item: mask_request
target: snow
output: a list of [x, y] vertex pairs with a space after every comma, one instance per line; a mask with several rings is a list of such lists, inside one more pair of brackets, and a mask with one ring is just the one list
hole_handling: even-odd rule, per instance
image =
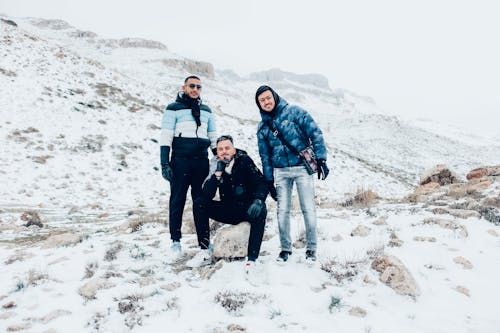
[[[161, 59], [186, 59], [167, 50], [117, 47], [99, 37], [71, 38], [74, 28], [56, 30], [32, 26], [30, 19], [14, 18], [19, 28], [0, 23], [1, 55], [0, 69], [15, 72], [15, 76], [0, 74], [1, 137], [4, 141], [0, 162], [0, 304], [15, 303], [14, 309], [0, 309], [0, 331], [6, 331], [20, 324], [26, 332], [154, 332], [168, 330], [183, 332], [225, 332], [243, 330], [253, 332], [499, 332], [500, 322], [495, 301], [500, 298], [499, 279], [500, 227], [481, 218], [464, 219], [443, 215], [467, 228], [468, 236], [422, 221], [434, 215], [427, 204], [409, 204], [399, 200], [414, 190], [421, 172], [443, 162], [463, 178], [474, 167], [498, 164], [500, 145], [494, 138], [429, 121], [412, 122], [385, 115], [371, 100], [334, 86], [333, 91], [290, 81], [270, 82], [284, 98], [309, 110], [322, 129], [329, 148], [330, 175], [325, 182], [317, 181], [319, 260], [312, 268], [304, 262], [304, 248], [297, 248], [283, 267], [274, 262], [279, 249], [275, 203], [268, 199], [269, 214], [261, 254], [250, 281], [245, 280], [243, 261], [221, 261], [206, 268], [190, 269], [183, 264], [197, 252], [195, 234], [182, 235], [185, 255], [180, 262], [171, 262], [169, 234], [165, 226], [169, 188], [157, 169], [159, 162], [158, 137], [163, 107], [173, 100], [187, 72], [181, 68], [167, 67]], [[216, 71], [213, 79], [203, 78], [203, 99], [215, 112], [219, 134], [233, 134], [236, 146], [246, 150], [259, 165], [255, 131], [260, 118], [254, 101], [255, 88], [264, 83], [245, 78], [235, 80]], [[379, 280], [379, 274], [369, 266], [379, 252], [399, 257], [416, 281], [421, 293], [418, 297], [401, 296]], [[359, 188], [376, 191], [382, 199], [368, 207], [341, 207]], [[65, 232], [81, 235], [82, 241], [73, 245], [45, 248], [47, 236]], [[77, 292], [85, 284], [100, 277], [109, 285], [97, 291], [95, 299], [86, 299]], [[45, 228], [23, 227], [19, 216], [28, 209], [38, 210]], [[292, 211], [292, 239], [299, 239], [305, 230], [297, 203]], [[137, 231], [121, 227], [137, 217], [146, 221]], [[352, 230], [361, 225], [371, 229], [367, 237], [351, 236]], [[400, 248], [387, 246], [392, 232], [404, 243]], [[453, 260], [461, 255], [474, 265], [467, 270]], [[497, 180], [485, 194], [498, 197], [500, 186]], [[352, 316], [349, 311], [358, 306], [367, 312], [365, 317]], [[415, 236], [434, 237], [436, 242], [415, 241]], [[85, 276], [93, 263], [98, 264], [92, 277]], [[192, 219], [189, 198], [184, 218]], [[119, 242], [115, 259], [108, 253]], [[469, 297], [455, 289], [460, 286], [467, 288]], [[387, 224], [372, 224], [381, 217]], [[142, 210], [140, 217], [131, 210]]]

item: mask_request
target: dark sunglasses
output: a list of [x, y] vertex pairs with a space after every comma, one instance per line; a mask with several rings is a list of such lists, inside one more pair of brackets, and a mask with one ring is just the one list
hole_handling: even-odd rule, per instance
[[195, 87], [199, 90], [203, 89], [202, 88], [202, 86], [200, 85], [195, 84], [191, 83], [192, 84], [188, 84], [188, 87], [192, 89], [196, 88]]

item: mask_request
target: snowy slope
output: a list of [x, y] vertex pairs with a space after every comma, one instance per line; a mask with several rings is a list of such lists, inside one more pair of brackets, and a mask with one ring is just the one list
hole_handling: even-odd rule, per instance
[[[131, 39], [111, 40], [74, 28], [62, 21], [3, 17], [17, 22], [17, 27], [0, 21], [0, 113], [0, 134], [4, 146], [0, 159], [0, 227], [1, 265], [0, 303], [15, 305], [0, 311], [0, 330], [39, 332], [155, 332], [163, 330], [202, 332], [329, 332], [337, 330], [349, 332], [499, 332], [498, 312], [493, 301], [498, 298], [499, 226], [477, 216], [471, 218], [445, 217], [467, 228], [468, 236], [464, 238], [458, 232], [423, 223], [426, 218], [433, 217], [432, 204], [394, 203], [414, 190], [423, 171], [443, 162], [462, 177], [475, 166], [499, 164], [500, 148], [499, 142], [435, 123], [406, 121], [384, 114], [371, 99], [334, 87], [310, 84], [318, 76], [278, 75], [269, 82], [258, 81], [259, 73], [245, 77], [213, 69], [209, 63], [183, 58], [157, 42]], [[270, 83], [284, 98], [309, 110], [324, 132], [332, 175], [324, 182], [316, 182], [317, 190], [320, 262], [312, 268], [303, 264], [303, 248], [297, 247], [288, 266], [280, 267], [273, 261], [279, 248], [274, 203], [268, 200], [269, 214], [255, 286], [243, 280], [241, 261], [221, 261], [206, 269], [188, 269], [183, 263], [196, 252], [194, 234], [185, 233], [186, 258], [173, 265], [168, 258], [169, 234], [164, 225], [169, 188], [157, 169], [159, 162], [159, 127], [164, 106], [173, 100], [186, 74], [202, 72], [204, 101], [214, 109], [219, 133], [234, 135], [237, 146], [246, 150], [259, 163], [255, 133], [260, 117], [254, 102], [254, 90], [263, 83]], [[419, 297], [401, 296], [381, 282], [370, 264], [382, 252], [401, 258], [421, 289]], [[386, 200], [369, 207], [341, 207], [342, 203], [360, 188], [373, 190]], [[45, 228], [25, 227], [19, 217], [26, 209], [37, 209]], [[292, 216], [292, 238], [299, 239], [304, 230], [300, 212], [295, 204]], [[46, 245], [51, 236], [75, 235], [77, 239], [63, 246]], [[98, 286], [95, 298], [84, 298], [78, 290], [89, 281]], [[353, 231], [358, 225], [370, 228], [367, 236], [352, 236]], [[147, 222], [136, 231], [126, 225], [138, 218]], [[388, 246], [394, 233], [405, 243], [400, 247]], [[487, 196], [498, 197], [500, 185], [496, 180]], [[466, 269], [454, 259], [465, 256], [473, 265]], [[416, 241], [416, 236], [434, 237], [434, 241]], [[188, 201], [185, 218], [192, 219]]]

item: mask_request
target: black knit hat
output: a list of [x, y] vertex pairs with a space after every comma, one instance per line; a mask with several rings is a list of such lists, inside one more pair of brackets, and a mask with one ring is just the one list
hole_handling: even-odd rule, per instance
[[255, 101], [260, 111], [263, 111], [258, 100], [258, 96], [260, 95], [264, 92], [269, 90], [272, 94], [275, 102], [275, 106], [273, 110], [274, 111], [279, 103], [280, 99], [279, 95], [269, 86], [266, 85], [262, 85], [257, 89], [255, 97]]

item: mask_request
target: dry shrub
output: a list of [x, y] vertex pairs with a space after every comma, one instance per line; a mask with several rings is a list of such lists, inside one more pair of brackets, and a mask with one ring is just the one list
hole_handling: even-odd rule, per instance
[[214, 299], [216, 303], [220, 303], [221, 306], [231, 313], [237, 313], [249, 302], [255, 304], [261, 299], [263, 299], [267, 296], [261, 295], [252, 294], [248, 292], [230, 291], [221, 291], [217, 293]]
[[361, 187], [357, 189], [356, 193], [352, 198], [348, 198], [345, 202], [341, 204], [341, 206], [346, 207], [352, 206], [359, 207], [367, 207], [375, 203], [376, 203], [379, 198], [379, 197], [376, 192], [375, 192], [369, 188], [367, 189], [363, 188], [365, 187]]

